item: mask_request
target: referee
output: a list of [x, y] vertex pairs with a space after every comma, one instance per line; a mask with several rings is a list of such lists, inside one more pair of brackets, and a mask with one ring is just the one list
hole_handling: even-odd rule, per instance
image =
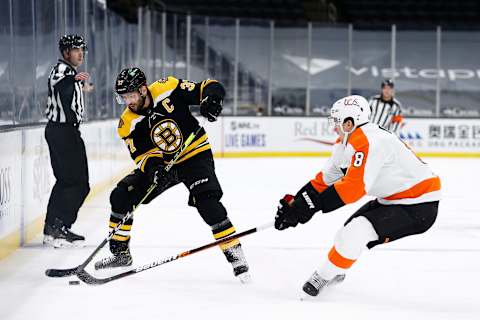
[[371, 97], [369, 103], [371, 110], [370, 122], [377, 124], [387, 130], [398, 135], [400, 129], [403, 125], [403, 119], [400, 102], [394, 98], [394, 82], [390, 79], [382, 80], [381, 87], [381, 94]]
[[44, 244], [56, 247], [69, 247], [83, 244], [85, 238], [72, 232], [70, 228], [77, 218], [78, 211], [88, 194], [90, 189], [89, 185], [88, 168], [85, 146], [80, 134], [79, 126], [83, 118], [84, 107], [83, 82], [89, 78], [89, 74], [85, 72], [77, 72], [77, 68], [83, 63], [86, 46], [84, 39], [77, 35], [63, 35], [59, 41], [59, 47], [62, 57], [52, 69], [48, 79], [48, 98], [46, 112], [46, 116], [48, 120], [45, 131], [45, 137], [49, 148], [52, 167], [56, 180], [49, 199], [44, 229]]

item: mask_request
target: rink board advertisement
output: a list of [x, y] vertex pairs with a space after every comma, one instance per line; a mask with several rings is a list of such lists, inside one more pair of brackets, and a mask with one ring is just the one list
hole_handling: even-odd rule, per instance
[[[2, 154], [0, 158], [0, 239], [4, 238], [20, 228], [22, 220], [21, 209], [22, 196], [21, 191], [22, 187], [21, 174], [22, 151], [21, 147], [22, 143], [22, 135], [20, 131], [2, 133]], [[11, 246], [13, 241], [19, 241], [18, 235], [15, 239], [9, 239], [5, 246]], [[2, 252], [3, 248], [0, 248], [0, 258]]]
[[[265, 118], [245, 117], [235, 118], [223, 118], [220, 126], [220, 130], [214, 132], [221, 135], [214, 140], [217, 145], [213, 147], [219, 156], [294, 156], [325, 155], [330, 149], [332, 141], [335, 141], [335, 136], [328, 126], [328, 122], [326, 118], [294, 118]], [[210, 130], [208, 130], [210, 136]]]
[[[336, 139], [336, 135], [331, 130], [326, 117], [281, 117], [264, 118], [256, 117], [222, 117], [219, 125], [207, 124], [206, 129], [209, 134], [213, 149], [217, 157], [282, 156], [323, 156], [328, 155], [332, 144]], [[454, 156], [475, 157], [480, 156], [480, 121], [473, 119], [406, 119], [404, 126], [399, 134], [400, 138], [411, 146], [418, 153], [425, 156]]]

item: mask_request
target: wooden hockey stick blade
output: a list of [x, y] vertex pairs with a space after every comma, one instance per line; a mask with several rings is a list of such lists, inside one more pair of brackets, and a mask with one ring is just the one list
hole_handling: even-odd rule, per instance
[[145, 271], [179, 259], [210, 248], [218, 246], [220, 244], [246, 236], [274, 226], [274, 222], [270, 222], [254, 228], [252, 228], [247, 230], [220, 240], [215, 241], [193, 249], [185, 251], [176, 255], [168, 257], [167, 258], [144, 265], [131, 270], [126, 271], [110, 277], [104, 278], [97, 278], [88, 273], [84, 269], [80, 270], [76, 273], [77, 277], [83, 282], [90, 285], [100, 285]]

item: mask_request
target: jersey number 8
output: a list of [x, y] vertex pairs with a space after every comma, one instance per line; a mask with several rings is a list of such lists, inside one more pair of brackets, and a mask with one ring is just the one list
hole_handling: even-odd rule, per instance
[[364, 158], [364, 153], [362, 152], [356, 152], [354, 155], [354, 159], [353, 166], [356, 167], [360, 167], [362, 165]]

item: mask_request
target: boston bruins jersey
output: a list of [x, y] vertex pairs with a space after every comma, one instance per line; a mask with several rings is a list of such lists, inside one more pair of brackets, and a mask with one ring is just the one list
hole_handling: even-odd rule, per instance
[[[149, 85], [148, 89], [152, 102], [148, 108], [142, 110], [136, 114], [127, 107], [121, 116], [118, 127], [118, 133], [125, 142], [137, 167], [144, 172], [149, 171], [148, 167], [168, 163], [180, 148], [191, 133], [198, 129], [199, 123], [189, 110], [189, 105], [199, 105], [203, 97], [204, 91], [207, 86], [221, 85], [216, 80], [206, 80], [200, 83], [196, 83], [171, 77], [159, 80]], [[202, 129], [192, 142], [182, 153], [176, 164], [181, 163], [200, 153], [210, 149], [210, 145], [208, 141], [206, 132]]]

